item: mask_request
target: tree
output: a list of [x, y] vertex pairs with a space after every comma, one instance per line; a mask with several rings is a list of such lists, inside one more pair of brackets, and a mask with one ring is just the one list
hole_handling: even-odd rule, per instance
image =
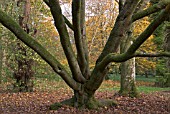
[[[119, 0], [120, 13], [119, 14], [112, 29], [108, 39], [102, 52], [97, 60], [94, 68], [92, 72], [90, 72], [89, 67], [89, 60], [87, 44], [85, 30], [85, 0], [72, 0], [72, 25], [66, 17], [62, 14], [60, 4], [58, 0], [43, 0], [49, 7], [54, 20], [54, 24], [59, 33], [60, 39], [61, 44], [69, 65], [71, 72], [71, 76], [65, 69], [61, 63], [52, 55], [39, 43], [37, 42], [20, 27], [11, 17], [7, 15], [4, 11], [0, 10], [0, 23], [14, 33], [16, 37], [39, 54], [53, 69], [68, 85], [74, 92], [74, 96], [68, 101], [76, 107], [84, 107], [95, 108], [100, 104], [95, 100], [94, 96], [95, 92], [100, 86], [105, 76], [108, 69], [107, 67], [109, 63], [114, 62], [123, 62], [134, 57], [151, 57], [166, 56], [170, 57], [170, 53], [166, 52], [144, 54], [136, 51], [148, 38], [154, 31], [167, 17], [170, 13], [170, 0], [165, 0], [140, 12], [134, 13], [135, 10], [140, 0], [126, 0], [125, 3], [122, 3], [122, 0]], [[129, 47], [125, 53], [117, 54], [118, 48], [122, 41], [126, 38], [126, 34], [130, 27], [132, 23], [139, 19], [144, 17], [155, 12], [162, 10], [161, 12], [155, 19], [136, 39]], [[73, 30], [76, 47], [76, 55], [74, 52], [71, 44], [70, 39], [66, 25], [66, 24]]]
[[[15, 55], [15, 61], [17, 61], [17, 67], [15, 71], [14, 69], [14, 78], [16, 79], [16, 83], [14, 85], [15, 89], [16, 89], [21, 92], [29, 92], [33, 91], [33, 81], [32, 79], [34, 74], [32, 69], [33, 65], [33, 58], [29, 58], [29, 55], [34, 55], [33, 52], [30, 51], [29, 48], [24, 46], [20, 41], [16, 41], [17, 43], [16, 42], [15, 52], [18, 52]], [[30, 34], [30, 30], [31, 28], [29, 26], [30, 16], [29, 18], [31, 5], [30, 0], [26, 0], [28, 1], [19, 1], [17, 2], [17, 6], [19, 7], [21, 13], [19, 13], [19, 24], [27, 34]], [[35, 35], [34, 33], [33, 35]]]
[[[156, 71], [156, 79], [155, 86], [164, 87], [169, 87], [170, 85], [170, 72], [169, 67], [170, 69], [169, 64], [169, 58], [157, 58]], [[170, 42], [169, 44], [169, 25], [170, 17], [168, 17], [166, 21], [160, 25], [156, 31], [154, 33], [154, 41], [157, 45], [157, 49], [161, 51], [161, 50], [170, 51], [169, 46]], [[151, 0], [150, 2], [151, 4], [155, 4], [161, 1], [162, 0]], [[153, 20], [155, 18], [158, 13], [157, 13], [150, 15], [150, 19]]]
[[[137, 91], [135, 79], [136, 75], [136, 68], [135, 64], [140, 64], [141, 59], [142, 60], [146, 60], [148, 59], [144, 58], [136, 59], [139, 61], [136, 61], [136, 60], [135, 56], [134, 58], [126, 61], [127, 62], [122, 62], [120, 66], [121, 77], [120, 88], [119, 95], [134, 97], [137, 97], [139, 95]], [[121, 42], [120, 47], [120, 53], [125, 53], [129, 47], [135, 39], [138, 36], [144, 31], [149, 24], [148, 20], [147, 22], [147, 17], [145, 17], [141, 19], [132, 24], [131, 24], [130, 28], [127, 32], [127, 37]], [[145, 53], [150, 52], [154, 52], [156, 50], [152, 51], [151, 50], [151, 48], [154, 48], [154, 44], [152, 47], [150, 43], [151, 43], [150, 38], [148, 38], [148, 40], [144, 43], [142, 44], [138, 50], [139, 51]], [[141, 0], [138, 4], [135, 10], [135, 12], [138, 12], [145, 8], [146, 8], [148, 1], [146, 0]], [[150, 64], [149, 64], [145, 62], [146, 66], [150, 66]], [[145, 47], [147, 43], [148, 44], [150, 44], [146, 46], [148, 47]], [[140, 65], [143, 66], [143, 65], [144, 64]]]
[[[92, 4], [94, 5], [90, 5], [86, 6], [88, 11], [87, 11], [86, 15], [87, 19], [86, 24], [86, 36], [88, 41], [88, 45], [89, 53], [90, 59], [89, 57], [90, 68], [93, 68], [94, 64], [95, 66], [95, 61], [96, 61], [104, 46], [106, 42], [112, 27], [113, 27], [115, 19], [118, 13], [117, 3], [111, 0], [104, 1], [104, 0], [92, 0], [87, 2], [89, 3], [87, 4]], [[106, 32], [103, 32], [104, 31]]]

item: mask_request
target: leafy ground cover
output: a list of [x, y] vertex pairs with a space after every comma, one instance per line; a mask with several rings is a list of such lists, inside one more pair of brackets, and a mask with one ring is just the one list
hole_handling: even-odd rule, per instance
[[111, 113], [118, 114], [140, 114], [138, 113], [147, 114], [151, 113], [156, 114], [169, 114], [170, 112], [170, 88], [158, 88], [145, 86], [143, 85], [151, 84], [153, 83], [145, 82], [137, 82], [138, 86], [139, 86], [138, 89], [141, 93], [139, 98], [135, 98], [123, 97], [115, 95], [115, 94], [119, 88], [119, 83], [115, 81], [109, 80], [104, 82], [96, 94], [96, 98], [100, 100], [101, 99], [107, 99], [116, 100], [119, 104], [115, 107], [102, 107], [96, 110], [92, 110], [84, 109], [83, 110], [74, 108], [73, 107], [65, 106], [62, 107], [57, 110], [49, 110], [49, 106], [54, 103], [62, 101], [71, 97], [72, 95], [72, 91], [61, 81], [57, 81], [59, 82], [44, 80], [37, 80], [37, 83], [35, 87], [35, 91], [30, 93], [14, 93], [10, 92], [9, 87], [6, 91], [1, 84], [0, 95], [0, 114], [19, 114], [24, 113], [24, 114], [28, 113], [49, 114], [87, 114], [113, 114]]

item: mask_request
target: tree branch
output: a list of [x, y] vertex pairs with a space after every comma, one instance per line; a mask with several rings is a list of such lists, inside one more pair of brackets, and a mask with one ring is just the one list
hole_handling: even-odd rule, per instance
[[89, 79], [90, 75], [89, 60], [89, 54], [87, 40], [86, 34], [86, 30], [85, 17], [86, 17], [85, 14], [86, 3], [84, 2], [87, 0], [81, 0], [81, 12], [80, 21], [81, 33], [81, 37], [84, 51], [85, 61], [85, 62], [82, 67], [83, 74], [86, 79]]
[[74, 31], [74, 27], [73, 26], [67, 18], [63, 15], [65, 22], [70, 29]]
[[123, 8], [124, 4], [124, 0], [119, 0], [118, 5], [119, 3], [119, 13]]
[[[73, 30], [74, 30], [74, 28], [70, 21], [63, 15], [65, 22], [70, 29]], [[49, 1], [50, 0], [43, 0], [49, 8], [50, 7], [49, 4], [50, 6]]]
[[122, 10], [119, 14], [117, 18], [114, 26], [113, 29], [112, 29], [108, 39], [104, 48], [97, 61], [97, 63], [101, 61], [107, 54], [111, 53], [115, 53], [117, 52], [121, 42], [123, 40], [126, 38], [126, 34], [128, 30], [131, 25], [131, 19], [135, 9], [136, 9], [137, 5], [139, 1], [140, 0], [136, 0], [130, 1], [131, 0], [126, 0], [125, 4]]
[[81, 72], [84, 74], [86, 66], [86, 61], [83, 44], [82, 34], [81, 30], [82, 26], [85, 27], [82, 24], [82, 22], [85, 23], [83, 22], [85, 21], [82, 21], [82, 20], [81, 15], [82, 12], [80, 11], [82, 11], [81, 6], [82, 8], [81, 4], [82, 6], [81, 2], [83, 1], [77, 0], [73, 0], [72, 5], [72, 10], [73, 20], [74, 32], [75, 44], [76, 42], [77, 56], [78, 62], [81, 69]]
[[133, 22], [144, 17], [156, 12], [157, 12], [165, 8], [165, 6], [169, 4], [170, 2], [170, 0], [165, 0], [161, 1], [159, 3], [155, 4], [152, 6], [142, 11], [135, 13], [132, 17], [132, 22]]
[[40, 55], [54, 70], [57, 74], [59, 74], [68, 85], [72, 88], [78, 90], [78, 88], [77, 83], [73, 80], [69, 74], [60, 63], [60, 62], [55, 59], [55, 57], [50, 54], [43, 46], [33, 39], [33, 37], [29, 36], [13, 19], [0, 9], [0, 23], [7, 28], [12, 32], [13, 32], [15, 36], [28, 46]]
[[145, 31], [140, 34], [140, 36], [138, 36], [138, 37], [129, 48], [127, 51], [130, 55], [131, 54], [135, 53], [136, 50], [145, 42], [156, 29], [159, 25], [163, 23], [170, 14], [170, 3], [156, 18], [145, 30]]
[[55, 25], [59, 33], [62, 46], [68, 61], [70, 68], [72, 72], [73, 77], [76, 81], [81, 83], [85, 83], [86, 79], [84, 78], [82, 74], [76, 58], [73, 51], [70, 40], [69, 36], [65, 23], [61, 10], [61, 8], [58, 0], [50, 0], [49, 3], [50, 8], [52, 15], [53, 16]]
[[166, 52], [154, 53], [138, 53], [140, 52], [136, 53], [135, 52], [134, 57], [170, 57], [170, 52]]
[[114, 62], [121, 63], [119, 62], [124, 62], [134, 57], [170, 57], [170, 52], [166, 52], [152, 53], [141, 53], [137, 52], [134, 54], [129, 55], [127, 51], [126, 53], [118, 54], [111, 53], [106, 56], [98, 65], [99, 70], [100, 69], [104, 69], [109, 63]]

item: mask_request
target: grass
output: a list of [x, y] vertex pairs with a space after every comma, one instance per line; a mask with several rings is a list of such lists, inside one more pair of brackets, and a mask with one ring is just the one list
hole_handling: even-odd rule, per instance
[[[52, 74], [50, 75], [36, 76], [35, 79], [35, 83], [34, 90], [37, 91], [56, 91], [60, 89], [70, 90], [70, 89], [60, 77], [56, 75]], [[165, 88], [153, 87], [154, 81], [155, 83], [155, 78], [151, 76], [148, 77], [150, 78], [146, 78], [143, 76], [138, 76], [140, 75], [136, 76], [137, 85], [139, 93], [140, 92], [149, 93], [157, 91], [169, 91], [170, 89], [170, 88]], [[118, 75], [109, 75], [109, 76], [111, 80], [104, 81], [100, 87], [98, 91], [119, 91], [120, 87], [120, 76]], [[1, 85], [0, 87], [6, 89], [4, 88], [6, 87]], [[11, 84], [9, 83], [10, 84], [5, 84], [7, 85]]]
[[170, 87], [166, 88], [154, 87], [143, 86], [139, 86], [138, 89], [139, 92], [149, 93], [159, 91], [170, 91]]
[[[146, 76], [136, 75], [136, 81], [140, 81], [149, 82], [155, 82], [155, 77], [151, 76], [147, 76], [149, 77], [147, 78], [144, 77]], [[115, 75], [117, 74], [109, 74], [109, 78], [112, 80], [116, 81], [120, 81], [120, 74]]]
[[[147, 83], [152, 83], [154, 82], [145, 81], [141, 80], [140, 82], [139, 79], [137, 83], [138, 87], [137, 85], [138, 92], [143, 93], [150, 93], [160, 91], [170, 91], [170, 87], [168, 88], [163, 88], [151, 86], [145, 86], [149, 84]], [[108, 81], [104, 81], [100, 87], [98, 91], [119, 91], [120, 89], [120, 85], [119, 81], [107, 80]]]
[[[69, 89], [69, 88], [61, 78], [55, 75], [49, 75], [51, 76], [46, 75], [45, 76], [41, 77], [43, 76], [39, 77], [37, 75], [37, 82], [35, 88], [35, 89], [40, 90], [45, 90], [52, 91], [57, 90], [62, 88], [63, 89]], [[166, 91], [170, 90], [170, 88], [165, 88], [153, 87], [153, 85], [155, 81], [155, 77], [150, 76], [147, 78], [146, 78], [143, 76], [137, 75], [136, 78], [138, 91], [140, 92], [149, 93], [159, 91]], [[110, 75], [110, 80], [104, 81], [100, 87], [98, 91], [119, 91], [120, 87], [120, 76], [118, 75]]]
[[[152, 87], [144, 86], [141, 86], [137, 87], [139, 93], [149, 93], [161, 91], [170, 91], [170, 87], [168, 88]], [[119, 91], [120, 87], [116, 87], [111, 90]]]

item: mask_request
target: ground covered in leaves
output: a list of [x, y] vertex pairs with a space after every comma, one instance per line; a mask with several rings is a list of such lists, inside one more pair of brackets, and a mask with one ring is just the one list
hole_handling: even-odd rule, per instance
[[28, 113], [47, 114], [59, 114], [107, 114], [113, 114], [111, 113], [118, 114], [166, 114], [170, 114], [170, 91], [154, 92], [155, 93], [145, 94], [141, 94], [141, 97], [137, 98], [122, 97], [118, 96], [114, 96], [114, 91], [98, 91], [96, 94], [96, 98], [99, 99], [112, 99], [117, 101], [118, 105], [115, 107], [102, 107], [97, 110], [92, 110], [84, 109], [82, 110], [67, 106], [64, 106], [57, 110], [49, 110], [49, 105], [50, 105], [56, 102], [59, 102], [69, 98], [73, 95], [69, 93], [72, 91], [65, 89], [59, 89], [58, 91], [44, 92], [40, 91], [29, 93], [0, 93], [0, 114], [24, 114]]

